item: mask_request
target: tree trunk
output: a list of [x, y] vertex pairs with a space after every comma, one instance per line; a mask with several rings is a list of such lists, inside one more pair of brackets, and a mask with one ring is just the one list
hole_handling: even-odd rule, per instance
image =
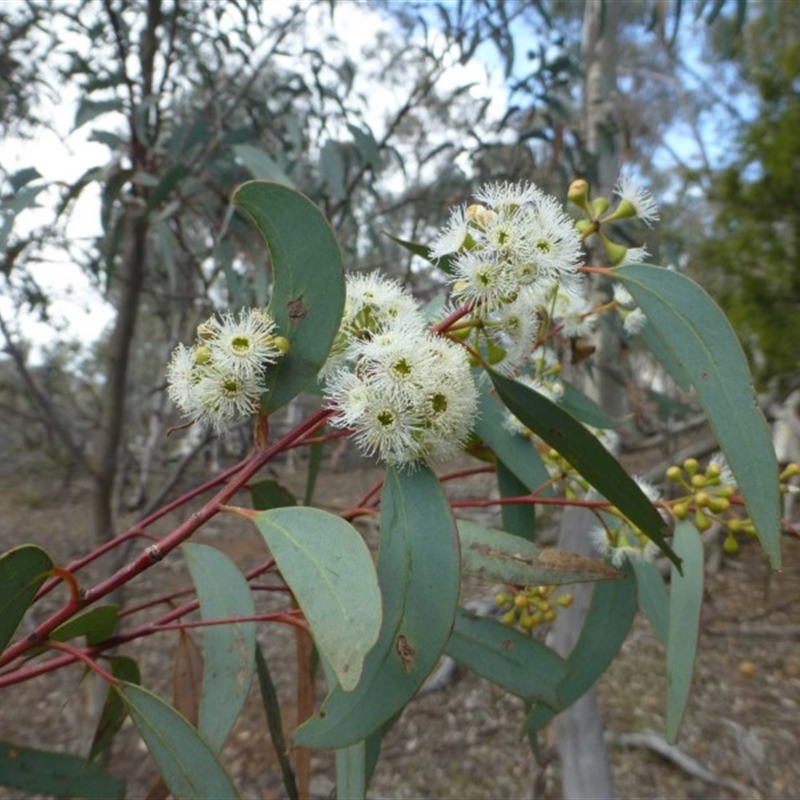
[[[584, 137], [591, 160], [589, 178], [595, 195], [610, 195], [619, 170], [619, 150], [616, 143], [617, 36], [619, 5], [615, 0], [586, 0], [582, 34], [582, 60], [584, 71], [583, 114]], [[613, 797], [613, 785], [596, 692], [594, 687], [557, 718], [558, 748], [561, 766], [563, 796], [572, 800]], [[619, 338], [608, 325], [599, 325], [594, 336], [595, 351], [593, 374], [584, 381], [584, 390], [611, 416], [621, 418], [629, 411], [621, 372]], [[584, 624], [593, 589], [592, 585], [580, 584], [572, 588], [573, 606], [559, 612], [553, 635], [553, 649], [565, 656], [571, 652]], [[560, 549], [583, 555], [595, 555], [588, 532], [597, 523], [591, 513], [584, 509], [569, 506], [563, 514], [558, 545]], [[596, 281], [593, 285], [593, 301], [604, 302], [604, 287]], [[603, 250], [592, 253], [594, 263], [602, 263]]]
[[[557, 717], [557, 745], [561, 766], [562, 796], [571, 800], [613, 797], [613, 784], [596, 691], [594, 686], [574, 704]], [[552, 646], [559, 654], [566, 657], [572, 650], [580, 634], [593, 593], [593, 584], [581, 583], [570, 588], [573, 600], [572, 606], [560, 610], [554, 627]], [[590, 557], [597, 556], [587, 532], [598, 523], [592, 513], [584, 508], [571, 506], [564, 509], [558, 543], [559, 549]]]
[[[610, 196], [620, 169], [616, 96], [617, 90], [619, 3], [608, 0], [587, 0], [582, 33], [582, 61], [585, 73], [583, 99], [583, 120], [584, 138], [591, 161], [590, 178], [594, 195]], [[587, 382], [586, 391], [608, 414], [617, 419], [625, 417], [630, 411], [625, 386], [625, 377], [621, 362], [620, 338], [617, 332], [609, 327], [610, 320], [601, 320], [593, 338], [595, 348], [593, 378]], [[593, 301], [598, 303], [607, 301], [607, 288], [602, 281], [593, 280]], [[604, 263], [605, 251], [599, 246], [591, 252], [593, 263], [598, 264]]]
[[104, 541], [114, 536], [114, 486], [117, 473], [118, 452], [124, 426], [128, 367], [146, 266], [147, 219], [142, 215], [131, 219], [127, 235], [122, 238], [127, 244], [125, 255], [121, 261], [116, 278], [119, 288], [117, 316], [109, 345], [105, 382], [101, 407], [101, 420], [95, 449], [94, 466], [94, 531], [96, 542]]

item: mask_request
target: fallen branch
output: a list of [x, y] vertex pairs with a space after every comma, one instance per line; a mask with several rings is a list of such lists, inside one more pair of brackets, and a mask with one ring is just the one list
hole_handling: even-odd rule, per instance
[[660, 735], [652, 731], [643, 731], [634, 733], [623, 734], [612, 738], [612, 743], [626, 747], [643, 747], [651, 750], [692, 776], [712, 785], [720, 786], [730, 789], [745, 798], [762, 798], [763, 796], [757, 789], [730, 778], [720, 777], [689, 756], [676, 746], [668, 744]]

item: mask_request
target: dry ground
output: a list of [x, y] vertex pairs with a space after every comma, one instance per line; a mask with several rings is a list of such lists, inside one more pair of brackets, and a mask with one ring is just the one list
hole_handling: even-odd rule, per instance
[[[663, 730], [664, 652], [643, 620], [638, 620], [621, 654], [601, 681], [599, 690], [617, 793], [620, 798], [800, 798], [800, 540], [784, 538], [785, 567], [779, 575], [769, 575], [757, 545], [746, 545], [738, 556], [725, 559], [716, 575], [709, 578], [693, 695], [678, 745], [684, 754], [723, 782], [701, 778], [647, 748], [623, 744], [628, 734]], [[458, 673], [450, 687], [416, 700], [389, 734], [369, 794], [376, 798], [522, 798], [559, 796], [558, 764], [537, 768], [526, 746], [517, 740], [522, 711], [520, 702], [473, 675]], [[67, 494], [59, 492], [57, 480], [36, 483], [30, 476], [6, 475], [0, 484], [0, 551], [29, 540], [43, 545], [62, 564], [85, 551], [89, 524], [87, 490], [77, 485]], [[75, 667], [5, 691], [0, 699], [0, 741], [80, 753], [88, 726], [81, 670]], [[254, 691], [222, 757], [244, 798], [276, 798], [285, 796], [267, 736], [258, 693]], [[128, 727], [120, 735], [110, 769], [128, 780], [128, 797], [144, 798], [157, 775], [134, 731]], [[160, 634], [125, 648], [140, 659], [144, 684], [170, 697], [176, 634]], [[258, 563], [266, 551], [246, 522], [225, 517], [205, 529], [199, 540], [220, 546], [244, 567]], [[289, 717], [292, 712], [293, 634], [280, 626], [262, 626], [259, 635]], [[378, 477], [374, 468], [328, 473], [319, 487], [322, 504], [333, 509], [353, 500]], [[178, 554], [167, 559], [132, 585], [126, 596], [130, 604], [188, 581]], [[313, 758], [312, 794], [319, 798], [331, 796], [332, 759], [323, 753]], [[488, 488], [478, 482], [465, 490], [480, 493]], [[298, 488], [302, 474], [285, 479]], [[17, 796], [0, 787], [0, 798]], [[492, 594], [489, 586], [474, 590]]]

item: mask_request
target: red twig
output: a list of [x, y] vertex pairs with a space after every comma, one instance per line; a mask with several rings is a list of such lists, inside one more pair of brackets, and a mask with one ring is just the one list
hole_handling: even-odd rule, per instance
[[[79, 603], [70, 602], [43, 622], [29, 635], [7, 649], [0, 657], [0, 666], [7, 664], [32, 647], [41, 644], [53, 630], [72, 616], [75, 612], [112, 592], [165, 557], [220, 511], [221, 506], [228, 502], [250, 479], [263, 465], [294, 442], [311, 433], [324, 424], [331, 412], [324, 408], [320, 409], [270, 447], [255, 450], [242, 464], [240, 471], [233, 480], [224, 487], [200, 509], [157, 543], [148, 547], [136, 558], [109, 577], [86, 591]], [[143, 523], [135, 527], [139, 531]], [[189, 494], [195, 497], [197, 491]]]

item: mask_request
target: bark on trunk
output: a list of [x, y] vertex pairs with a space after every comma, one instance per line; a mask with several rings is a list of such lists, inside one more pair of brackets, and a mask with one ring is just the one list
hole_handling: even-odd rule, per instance
[[114, 487], [117, 474], [118, 452], [124, 426], [128, 367], [146, 266], [147, 219], [141, 216], [132, 219], [127, 238], [128, 245], [116, 278], [119, 289], [117, 317], [109, 345], [105, 384], [102, 399], [101, 422], [95, 450], [94, 467], [94, 530], [96, 542], [106, 541], [114, 535]]
[[[594, 687], [557, 718], [557, 747], [561, 766], [562, 796], [570, 800], [584, 800], [599, 798], [610, 798], [614, 796], [613, 783], [596, 691]], [[593, 584], [582, 583], [570, 588], [574, 603], [570, 607], [560, 610], [554, 628], [552, 646], [561, 656], [568, 656], [580, 635], [593, 592]], [[571, 506], [564, 509], [558, 543], [558, 548], [584, 556], [597, 557], [587, 532], [597, 523], [591, 512], [586, 509]]]

